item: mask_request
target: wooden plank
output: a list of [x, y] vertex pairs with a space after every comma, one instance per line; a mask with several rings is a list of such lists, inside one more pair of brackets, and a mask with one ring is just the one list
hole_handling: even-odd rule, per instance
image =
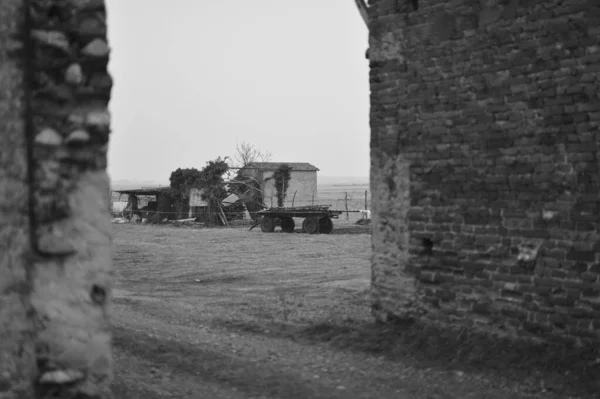
[[228, 226], [228, 223], [225, 215], [220, 205], [218, 205], [218, 210], [219, 210], [218, 214], [221, 220], [224, 224], [226, 226]]
[[365, 2], [365, 0], [355, 0], [355, 3], [363, 20], [367, 26], [369, 28], [369, 24], [368, 7]]

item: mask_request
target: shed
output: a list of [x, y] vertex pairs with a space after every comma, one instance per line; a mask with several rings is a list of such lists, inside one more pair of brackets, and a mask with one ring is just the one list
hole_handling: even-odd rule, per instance
[[175, 219], [178, 217], [177, 212], [174, 208], [170, 198], [165, 193], [170, 190], [170, 187], [145, 187], [143, 188], [116, 190], [114, 191], [117, 193], [128, 196], [127, 205], [123, 211], [125, 214], [130, 216], [136, 214], [142, 217], [151, 217], [156, 214], [159, 221], [164, 218]]

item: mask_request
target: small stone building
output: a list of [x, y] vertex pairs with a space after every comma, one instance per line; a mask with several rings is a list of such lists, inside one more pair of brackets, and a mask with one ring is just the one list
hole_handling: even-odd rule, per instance
[[439, 322], [472, 326], [516, 336], [582, 343], [600, 343], [600, 2], [575, 0], [519, 1], [439, 0], [371, 0], [369, 6], [371, 113], [371, 181], [373, 197], [373, 237], [372, 280], [374, 313], [381, 319], [410, 314]]
[[277, 206], [277, 198], [275, 186], [272, 177], [275, 171], [281, 166], [285, 164], [291, 167], [291, 176], [286, 198], [284, 202], [284, 206], [303, 206], [318, 204], [317, 183], [317, 173], [319, 169], [309, 163], [285, 162], [252, 162], [240, 170], [240, 173], [245, 176], [251, 177], [260, 183], [264, 193], [263, 200], [265, 205], [269, 207], [273, 206]]

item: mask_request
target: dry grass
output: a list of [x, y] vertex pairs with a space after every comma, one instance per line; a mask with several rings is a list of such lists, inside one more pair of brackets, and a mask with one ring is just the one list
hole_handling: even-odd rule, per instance
[[245, 229], [179, 229], [157, 226], [129, 225], [115, 225], [115, 263], [127, 266], [117, 268], [117, 296], [123, 298], [153, 300], [175, 300], [183, 307], [189, 307], [192, 314], [202, 315], [203, 321], [210, 320], [216, 323], [227, 321], [275, 322], [281, 320], [293, 323], [305, 323], [316, 320], [336, 322], [346, 319], [366, 321], [370, 318], [366, 299], [370, 278], [370, 239], [369, 234], [329, 235], [288, 234], [277, 232], [266, 234], [257, 229], [250, 232]]
[[[479, 374], [484, 368], [490, 376], [467, 385], [444, 378], [438, 382], [457, 396], [429, 396], [417, 390], [430, 388], [414, 387], [410, 397], [472, 397], [505, 398], [510, 390], [510, 397], [595, 397], [593, 379], [570, 378], [568, 365], [555, 364], [561, 361], [572, 361], [575, 369], [588, 377], [594, 375], [594, 370], [577, 361], [579, 353], [573, 352], [562, 357], [551, 352], [555, 348], [518, 346], [511, 348], [514, 343], [496, 342], [468, 331], [457, 333], [416, 324], [400, 326], [376, 326], [369, 312], [370, 250], [369, 228], [342, 219], [335, 224], [339, 232], [358, 233], [322, 235], [272, 233], [236, 228], [195, 229], [140, 225], [115, 225], [115, 262], [116, 266], [115, 307], [127, 311], [121, 319], [144, 313], [160, 324], [159, 330], [172, 326], [195, 337], [208, 326], [236, 333], [263, 337], [268, 340], [303, 342], [309, 345], [326, 345], [347, 351], [365, 353], [396, 362], [402, 373], [407, 372], [407, 362], [426, 372], [410, 372], [436, 386], [435, 369], [444, 375], [448, 370], [459, 369]], [[299, 383], [291, 375], [284, 377], [275, 365], [258, 373], [244, 360], [234, 361], [214, 350], [198, 350], [189, 342], [178, 344], [153, 335], [147, 337], [125, 325], [118, 325], [115, 330], [123, 368], [136, 362], [128, 353], [169, 364], [178, 372], [177, 386], [196, 384], [193, 375], [186, 376], [184, 369], [205, 362], [200, 374], [217, 384], [222, 377], [242, 389], [260, 394], [262, 388], [254, 382], [258, 377], [269, 386], [266, 390], [277, 395], [317, 397], [315, 392], [329, 392], [325, 384], [313, 392], [314, 383]], [[153, 397], [148, 384], [135, 391], [147, 397]], [[125, 383], [119, 383], [117, 392], [131, 396]], [[225, 378], [221, 373], [226, 362], [234, 362]], [[155, 329], [151, 321], [139, 319], [130, 325], [145, 323]], [[516, 381], [522, 381], [522, 387], [506, 388]], [[192, 360], [181, 361], [189, 351]], [[392, 385], [393, 373], [385, 381]], [[485, 388], [492, 380], [496, 386]], [[373, 383], [372, 392], [380, 389]], [[327, 397], [338, 397], [330, 392]]]
[[[207, 326], [235, 331], [252, 329], [247, 326], [260, 326], [258, 332], [266, 334], [284, 324], [301, 326], [316, 320], [337, 323], [350, 316], [367, 322], [369, 316], [365, 298], [370, 276], [369, 256], [370, 238], [368, 234], [338, 235], [289, 234], [278, 232], [267, 234], [257, 230], [217, 228], [211, 229], [193, 229], [127, 224], [114, 226], [114, 246], [116, 275], [114, 293], [115, 339], [118, 370], [122, 370], [115, 385], [115, 393], [122, 396], [167, 397], [165, 392], [193, 384], [193, 377], [200, 373], [202, 377], [196, 383], [203, 387], [223, 381], [253, 397], [265, 392], [274, 397], [319, 397], [318, 392], [330, 392], [327, 397], [344, 397], [319, 384], [302, 382], [297, 376], [287, 375], [274, 366], [264, 364], [257, 369], [249, 361], [231, 358], [226, 349], [199, 350], [191, 341], [179, 344], [135, 331], [130, 325], [140, 326], [149, 319], [136, 316], [145, 315], [158, 322], [151, 329], [165, 330], [169, 326], [184, 331], [204, 331]], [[151, 389], [153, 377], [143, 377], [148, 361], [143, 359], [153, 359], [159, 363], [169, 365], [168, 371], [176, 381], [170, 383], [168, 379]], [[219, 397], [216, 387], [214, 393], [207, 392], [204, 397]], [[193, 395], [176, 397], [198, 397], [197, 386]], [[230, 391], [222, 397], [236, 397]], [[124, 324], [124, 318], [134, 320]], [[131, 370], [141, 370], [132, 376]], [[191, 370], [194, 374], [190, 375], [184, 370]]]

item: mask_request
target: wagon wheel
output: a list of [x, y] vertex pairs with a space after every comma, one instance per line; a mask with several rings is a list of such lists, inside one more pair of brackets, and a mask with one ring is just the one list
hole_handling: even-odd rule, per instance
[[261, 223], [261, 230], [264, 232], [273, 232], [275, 228], [275, 219], [268, 217], [263, 217], [260, 223]]
[[294, 232], [295, 227], [295, 223], [292, 217], [282, 217], [281, 220], [281, 228], [283, 232], [291, 233]]
[[331, 219], [327, 216], [320, 218], [319, 221], [319, 232], [323, 234], [329, 234], [332, 232], [333, 228], [333, 223]]
[[305, 232], [309, 234], [314, 234], [318, 233], [319, 229], [319, 222], [318, 218], [314, 217], [308, 217], [310, 218], [306, 218], [303, 222], [302, 227]]

